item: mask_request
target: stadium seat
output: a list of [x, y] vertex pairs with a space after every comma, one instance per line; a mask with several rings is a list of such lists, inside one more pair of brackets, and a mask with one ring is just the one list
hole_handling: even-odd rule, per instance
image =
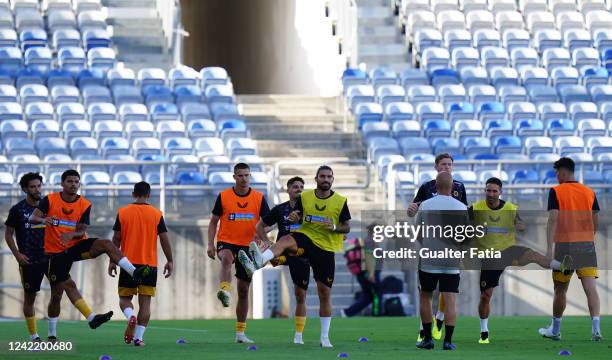
[[204, 93], [206, 100], [209, 104], [214, 103], [235, 103], [235, 97], [232, 85], [210, 85], [205, 88]]
[[148, 115], [148, 110], [146, 106], [142, 104], [134, 104], [130, 103], [128, 104], [124, 104], [120, 105], [119, 110], [119, 117], [121, 121], [125, 123], [133, 121], [148, 121], [149, 116]]
[[134, 121], [130, 121], [125, 123], [125, 131], [127, 136], [130, 141], [138, 137], [155, 137], [155, 130], [154, 126], [151, 122], [147, 121], [139, 120]]
[[517, 153], [521, 153], [522, 149], [522, 146], [520, 138], [513, 136], [501, 136], [496, 138], [493, 145], [495, 150], [495, 154]]
[[32, 122], [31, 126], [32, 138], [35, 142], [36, 141], [41, 138], [46, 137], [60, 137], [60, 130], [59, 123], [54, 120], [37, 120]]
[[98, 147], [99, 145], [97, 139], [90, 137], [73, 137], [69, 142], [70, 152], [73, 157], [80, 155], [97, 155], [98, 151]]
[[195, 140], [194, 149], [195, 147], [196, 155], [200, 158], [206, 156], [210, 156], [225, 155], [224, 146], [223, 142], [220, 138], [210, 137], [203, 137]]
[[216, 84], [228, 84], [230, 81], [226, 70], [220, 67], [206, 67], [201, 69], [200, 73], [201, 77], [201, 83], [203, 88], [205, 88], [209, 85]]
[[238, 155], [255, 155], [257, 150], [256, 144], [254, 140], [249, 138], [229, 138], [226, 144], [226, 152], [231, 159], [232, 159]]
[[426, 102], [431, 102], [436, 101], [436, 91], [434, 87], [430, 85], [414, 85], [407, 88], [407, 100], [415, 107], [417, 103]]
[[408, 120], [413, 120], [414, 107], [409, 103], [405, 102], [397, 102], [393, 103], [389, 103], [385, 109], [385, 118], [388, 123], [393, 124], [397, 121]]
[[85, 109], [81, 103], [61, 103], [56, 106], [56, 112], [59, 123], [63, 123], [68, 120], [85, 120]]
[[130, 150], [130, 144], [127, 139], [119, 137], [114, 138], [106, 138], [100, 141], [100, 153], [105, 159], [112, 155], [125, 155], [129, 154]]
[[526, 138], [524, 142], [525, 144], [525, 150], [527, 155], [531, 155], [537, 153], [553, 153], [553, 141], [549, 137], [541, 136], [531, 136]]
[[215, 123], [211, 120], [205, 119], [200, 120], [194, 119], [196, 120], [190, 120], [187, 126], [187, 133], [189, 137], [193, 140], [203, 137], [212, 137], [216, 136], [216, 127]]
[[43, 158], [44, 157], [51, 154], [64, 154], [68, 155], [69, 151], [65, 140], [61, 138], [57, 137], [44, 137], [38, 139], [35, 141], [36, 147], [39, 157]]

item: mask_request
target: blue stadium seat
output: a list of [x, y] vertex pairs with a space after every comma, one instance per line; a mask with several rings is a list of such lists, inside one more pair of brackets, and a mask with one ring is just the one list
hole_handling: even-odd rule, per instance
[[[61, 181], [61, 173], [70, 165], [74, 163], [71, 156], [64, 154], [51, 154], [44, 157], [43, 160], [47, 164], [44, 169], [45, 173], [49, 175], [47, 178], [47, 183], [58, 185], [60, 185]], [[52, 173], [56, 173], [60, 176], [57, 180], [53, 179], [52, 181]], [[49, 162], [64, 162], [61, 164], [49, 164]]]
[[24, 59], [24, 63], [27, 69], [31, 70], [36, 71], [45, 76], [48, 74], [51, 69], [52, 65], [53, 57], [50, 49], [46, 47], [32, 47], [26, 50], [25, 49]]
[[255, 155], [257, 151], [256, 143], [253, 139], [249, 138], [231, 138], [227, 140], [226, 147], [226, 152], [229, 156], [232, 159], [238, 155]]
[[93, 68], [91, 69], [84, 69], [80, 71], [76, 76], [77, 84], [79, 88], [83, 89], [89, 86], [105, 86], [105, 81], [106, 77], [104, 73], [101, 69]]
[[438, 137], [449, 137], [451, 134], [451, 126], [449, 122], [445, 120], [439, 119], [430, 119], [424, 121], [423, 124], [424, 135], [429, 138]]
[[103, 197], [108, 195], [107, 190], [87, 190], [87, 186], [104, 185], [110, 185], [111, 183], [110, 175], [103, 171], [90, 171], [86, 172], [83, 172], [81, 178], [81, 182], [84, 188], [82, 192], [88, 196], [97, 197]]
[[225, 155], [224, 146], [223, 142], [220, 138], [210, 137], [203, 137], [195, 140], [194, 148], [198, 157], [209, 156]]
[[192, 142], [189, 138], [183, 137], [172, 137], [164, 140], [163, 147], [164, 152], [167, 157], [171, 157], [175, 155], [191, 155], [193, 152], [193, 146]]
[[0, 120], [23, 120], [23, 113], [22, 106], [18, 103], [6, 102], [8, 103], [0, 103]]
[[116, 60], [116, 55], [114, 50], [110, 48], [106, 47], [96, 47], [88, 50], [87, 55], [87, 61], [88, 67], [92, 70], [99, 70], [106, 74], [106, 72], [113, 68], [115, 64]]
[[575, 67], [571, 67], [559, 66], [561, 67], [556, 67], [550, 71], [552, 83], [558, 91], [564, 87], [568, 85], [577, 85], [579, 81], [579, 75], [578, 71]]
[[508, 109], [508, 118], [515, 123], [519, 120], [525, 119], [534, 120], [537, 118], [537, 112], [536, 107], [533, 103], [529, 102], [514, 102], [509, 104]]
[[88, 29], [84, 31], [82, 36], [84, 48], [89, 52], [91, 49], [101, 47], [110, 48], [111, 44], [111, 37], [105, 29], [99, 29], [96, 28], [92, 29]]
[[420, 137], [404, 137], [397, 140], [400, 146], [402, 154], [406, 157], [408, 157], [413, 154], [420, 153], [431, 153], [432, 151], [431, 147], [427, 139]]
[[357, 85], [364, 85], [368, 84], [368, 77], [366, 72], [360, 69], [356, 68], [346, 68], [343, 72], [341, 79], [343, 87], [343, 94], [346, 95], [346, 92], [350, 86]]
[[478, 182], [478, 178], [475, 172], [474, 171], [464, 170], [459, 170], [461, 171], [457, 171], [453, 172], [453, 179], [455, 179], [464, 183], [465, 184], [475, 184]]
[[46, 137], [42, 137], [44, 138], [37, 139], [35, 143], [38, 154], [41, 158], [51, 154], [70, 154], [65, 140], [61, 138], [55, 137], [57, 138]]
[[[130, 171], [120, 171], [113, 174], [112, 184], [117, 185], [129, 185], [131, 186], [143, 180], [142, 176], [140, 172]], [[128, 190], [122, 189], [117, 192], [119, 196], [128, 196], [132, 194], [132, 190]]]
[[11, 28], [0, 28], [0, 47], [17, 47], [18, 41], [17, 37], [17, 33]]
[[80, 102], [80, 93], [78, 88], [74, 86], [63, 85], [59, 85], [51, 88], [51, 96], [53, 104], [56, 106], [62, 103], [76, 103]]
[[360, 129], [368, 122], [381, 122], [383, 119], [382, 107], [377, 103], [358, 103], [354, 109], [354, 113], [356, 118], [358, 129]]
[[504, 104], [500, 102], [483, 102], [479, 107], [478, 113], [478, 117], [482, 122], [492, 119], [504, 119], [506, 116], [506, 110]]
[[228, 84], [230, 81], [227, 72], [224, 68], [218, 67], [205, 67], [200, 70], [201, 80], [201, 84], [203, 88], [207, 87], [208, 85], [217, 84]]
[[59, 123], [54, 120], [37, 120], [32, 122], [31, 126], [32, 138], [35, 141], [41, 138], [46, 137], [60, 137], [60, 130]]
[[[394, 162], [396, 163], [401, 162], [405, 162], [406, 160], [402, 155], [392, 154], [384, 155], [379, 157], [376, 166], [378, 173], [379, 178], [384, 182], [386, 182], [387, 173], [390, 163]], [[393, 169], [398, 170], [397, 166]]]
[[77, 18], [78, 26], [81, 31], [84, 31], [85, 29], [94, 28], [106, 29], [107, 25], [106, 22], [106, 18], [101, 11], [87, 11], [84, 9], [77, 13]]
[[106, 138], [100, 141], [100, 153], [105, 159], [112, 155], [125, 155], [129, 154], [130, 150], [130, 144], [127, 139], [120, 137], [115, 138]]
[[492, 177], [496, 177], [500, 179], [503, 183], [508, 183], [509, 181], [509, 176], [507, 172], [503, 170], [502, 169], [501, 173], [496, 170], [485, 170], [479, 173], [479, 182], [484, 183], [490, 178]]
[[3, 141], [6, 142], [7, 139], [16, 138], [28, 138], [28, 129], [29, 131], [28, 123], [22, 120], [4, 120], [0, 122], [0, 133]]
[[176, 103], [180, 108], [182, 104], [190, 103], [200, 103], [202, 100], [202, 93], [200, 88], [196, 85], [176, 85], [174, 91], [176, 99]]
[[512, 183], [515, 184], [536, 184], [540, 182], [539, 176], [537, 172], [533, 170], [516, 170], [512, 175]]
[[439, 69], [447, 69], [450, 65], [450, 54], [447, 49], [438, 47], [429, 47], [423, 51], [421, 58], [421, 68], [425, 69], [429, 72]]
[[117, 116], [116, 113], [117, 111], [115, 105], [108, 103], [96, 102], [88, 106], [87, 110], [88, 116], [90, 122], [95, 125], [96, 121], [109, 120], [116, 120]]
[[514, 153], [521, 153], [522, 149], [522, 144], [520, 138], [513, 136], [500, 136], [494, 140], [494, 145], [495, 153], [499, 154]]
[[416, 113], [417, 117], [422, 123], [427, 120], [434, 119], [444, 119], [444, 107], [441, 103], [435, 102], [424, 102], [416, 105]]
[[194, 120], [190, 120], [187, 126], [187, 132], [189, 137], [193, 140], [202, 137], [212, 137], [216, 136], [216, 127], [215, 123], [211, 120], [205, 119], [200, 120], [196, 119]]
[[114, 120], [99, 120], [94, 123], [94, 136], [102, 141], [104, 138], [108, 138], [121, 137], [123, 134], [123, 125], [120, 121]]
[[562, 156], [567, 156], [574, 153], [583, 153], [585, 145], [583, 139], [579, 137], [575, 136], [564, 136], [558, 137], [555, 141], [555, 148], [558, 153]]
[[393, 137], [397, 138], [408, 137], [416, 137], [421, 136], [422, 132], [420, 123], [415, 120], [401, 120], [393, 123], [392, 128]]
[[70, 47], [81, 47], [81, 38], [80, 33], [78, 30], [66, 28], [61, 28], [52, 31], [52, 42], [53, 48], [58, 52], [61, 48]]
[[598, 105], [605, 102], [612, 102], [612, 85], [602, 85], [598, 84], [594, 85], [589, 89], [593, 100]]
[[489, 85], [489, 81], [488, 74], [485, 68], [481, 67], [473, 67], [465, 67], [461, 69], [460, 74], [462, 84], [468, 89], [475, 85]]
[[112, 69], [108, 71], [106, 75], [108, 86], [112, 88], [118, 85], [135, 86], [136, 84], [136, 78], [133, 70], [128, 68], [121, 69]]
[[612, 119], [612, 102], [607, 102], [606, 103], [602, 103], [599, 107], [601, 116], [605, 122], [610, 123]]
[[[231, 172], [233, 168], [233, 164], [231, 160], [227, 156], [221, 155], [215, 156], [207, 156], [201, 159], [204, 164], [205, 172], [209, 178], [209, 175], [215, 172]], [[237, 159], [241, 157], [238, 155]]]
[[46, 47], [48, 43], [48, 39], [46, 31], [42, 28], [28, 28], [22, 30], [19, 34], [19, 39], [21, 46], [22, 53], [23, 52], [32, 47]]
[[130, 141], [138, 137], [155, 137], [155, 130], [154, 126], [151, 122], [147, 121], [137, 120], [139, 121], [129, 121], [125, 123], [125, 131], [127, 136]]
[[478, 110], [483, 103], [492, 102], [496, 102], [497, 98], [496, 89], [489, 85], [474, 85], [468, 88], [468, 93], [470, 100]]
[[413, 106], [409, 103], [405, 102], [397, 102], [393, 103], [389, 103], [385, 109], [385, 115], [386, 121], [393, 125], [396, 121], [409, 120], [413, 119], [414, 110]]
[[[102, 156], [98, 154], [78, 154], [75, 156], [73, 156], [75, 160], [80, 161], [99, 160], [103, 160]], [[94, 171], [102, 171], [106, 172], [108, 170], [107, 169], [106, 165], [81, 165], [81, 172]]]
[[198, 84], [199, 73], [191, 67], [180, 65], [173, 68], [169, 71], [168, 77], [170, 81], [170, 85], [174, 90], [178, 86], [197, 86]]
[[414, 106], [421, 102], [432, 102], [436, 101], [436, 91], [434, 87], [430, 85], [409, 85], [407, 88], [407, 95], [406, 97], [408, 102], [409, 102]]
[[376, 163], [381, 156], [386, 155], [398, 155], [400, 152], [400, 148], [398, 143], [395, 139], [387, 137], [375, 137], [370, 140], [368, 146], [368, 150], [369, 158], [371, 162]]
[[431, 84], [437, 88], [443, 85], [455, 85], [460, 83], [459, 73], [452, 69], [436, 69], [431, 72]]
[[524, 142], [526, 153], [531, 156], [532, 154], [541, 153], [553, 153], [553, 142], [551, 138], [543, 136], [531, 136], [526, 138], [525, 138]]
[[86, 64], [86, 58], [85, 53], [83, 49], [79, 47], [62, 47], [58, 52], [57, 59], [58, 57], [58, 63], [60, 68], [69, 72], [75, 77], [79, 72], [85, 68]]
[[0, 102], [17, 102], [17, 92], [16, 88], [12, 85], [3, 84], [1, 85], [0, 86]]
[[547, 102], [557, 102], [559, 99], [556, 91], [554, 87], [545, 85], [533, 85], [527, 87], [529, 96], [531, 101], [536, 104]]
[[475, 120], [459, 120], [454, 123], [453, 128], [454, 136], [460, 139], [460, 140], [465, 137], [478, 137], [482, 135], [483, 129], [482, 122]]
[[607, 132], [606, 125], [602, 120], [598, 119], [583, 119], [579, 120], [577, 125], [578, 135], [586, 139], [590, 137], [599, 136], [605, 136]]
[[[133, 171], [137, 172], [140, 168], [140, 164], [135, 164], [136, 159], [134, 156], [127, 154], [112, 154], [108, 155], [106, 159], [115, 162], [115, 164], [109, 166], [109, 174], [113, 175], [114, 174], [121, 171]], [[144, 159], [137, 159], [142, 162]]]
[[123, 85], [117, 85], [112, 88], [112, 94], [115, 105], [120, 106], [127, 103], [144, 103], [144, 99], [141, 94], [140, 88], [135, 86]]
[[478, 67], [480, 64], [480, 56], [478, 50], [469, 46], [463, 46], [459, 47], [449, 48], [451, 52], [451, 61], [452, 67], [456, 69], [461, 72], [466, 68], [474, 67]]
[[405, 100], [406, 93], [403, 87], [399, 85], [380, 85], [376, 91], [376, 99], [379, 104], [384, 108], [390, 103], [395, 102], [401, 102]]
[[169, 120], [178, 120], [180, 117], [177, 106], [173, 103], [155, 103], [150, 106], [149, 109], [150, 116], [152, 121], [156, 123], [160, 121]]
[[[76, 16], [70, 8], [58, 8], [52, 9], [50, 6], [48, 9], [47, 24], [50, 32], [52, 33], [57, 30], [64, 29], [76, 29], [77, 25]], [[60, 4], [57, 2], [50, 2], [50, 5], [55, 4]]]
[[353, 85], [348, 88], [347, 93], [347, 104], [351, 110], [355, 109], [359, 103], [370, 102], [374, 102], [375, 100], [374, 88], [370, 85]]
[[[91, 122], [84, 120], [67, 120], [62, 123], [62, 130], [63, 136], [70, 144], [72, 141], [72, 139], [79, 137], [87, 137], [91, 136]], [[96, 150], [99, 148], [96, 146]], [[72, 148], [72, 145], [69, 147]]]
[[25, 116], [26, 120], [30, 123], [36, 120], [52, 120], [54, 116], [54, 110], [53, 106], [49, 103], [45, 102], [33, 102], [26, 105], [25, 110]]
[[206, 100], [209, 104], [214, 103], [235, 103], [235, 97], [232, 85], [210, 85], [205, 88], [204, 93]]
[[418, 69], [404, 69], [400, 75], [401, 84], [405, 89], [407, 86], [418, 85], [429, 85], [429, 79], [427, 73], [422, 70]]
[[[373, 86], [376, 89], [383, 85], [393, 85], [398, 84], [399, 79], [397, 73], [393, 70], [389, 68], [379, 67], [380, 68], [375, 68], [370, 71], [370, 78]], [[359, 69], [346, 69], [343, 74], [342, 78], [343, 86], [346, 89], [350, 85], [367, 84], [367, 75]]]
[[[227, 118], [235, 118], [236, 116], [240, 116], [239, 110], [236, 104], [222, 103], [214, 103], [210, 105], [210, 112], [212, 116], [212, 119], [216, 121], [220, 121]], [[200, 109], [202, 108], [197, 108]]]
[[83, 88], [83, 98], [85, 105], [90, 105], [96, 103], [112, 103], [113, 101], [110, 91], [107, 87], [98, 85], [90, 85]]
[[152, 137], [154, 138], [137, 138], [132, 140], [131, 149], [132, 154], [136, 159], [140, 159], [146, 155], [161, 155], [161, 143], [159, 139]]
[[20, 89], [24, 86], [29, 85], [44, 85], [44, 75], [37, 71], [26, 68], [19, 70], [16, 76], [16, 87]]
[[48, 90], [46, 86], [38, 84], [29, 84], [21, 87], [19, 91], [21, 102], [23, 106], [27, 105], [28, 103], [37, 102], [47, 102], [49, 95]]
[[587, 148], [593, 157], [596, 158], [603, 153], [612, 153], [612, 137], [592, 137], [587, 140]]
[[447, 108], [450, 104], [457, 103], [462, 103], [466, 101], [466, 91], [463, 85], [457, 84], [448, 84], [442, 85], [437, 89], [439, 99]]
[[457, 138], [432, 138], [431, 141], [431, 145], [434, 153], [438, 154], [441, 153], [447, 153], [456, 154], [460, 152], [461, 146]]
[[533, 119], [520, 119], [522, 120], [517, 120], [516, 125], [516, 132], [515, 130], [516, 135], [521, 137], [534, 136], [544, 136], [544, 125], [541, 120]]
[[155, 103], [174, 103], [174, 96], [171, 89], [164, 85], [148, 85], [142, 87], [142, 94], [148, 107]]
[[493, 86], [497, 89], [503, 86], [514, 85], [519, 85], [519, 79], [517, 70], [511, 67], [495, 67], [489, 70], [491, 82]]
[[74, 158], [79, 155], [97, 155], [98, 151], [98, 143], [97, 139], [90, 137], [75, 137], [70, 140], [69, 145], [71, 154]]
[[[208, 106], [205, 104], [187, 103], [180, 106], [181, 115], [183, 122], [188, 122], [192, 120], [207, 119], [211, 119], [211, 113]], [[237, 116], [238, 110], [236, 106], [232, 104], [220, 104], [214, 106], [230, 106], [233, 110], [234, 108]], [[221, 111], [220, 113], [217, 115], [221, 115]]]
[[[200, 166], [200, 162], [197, 156], [193, 155], [171, 155], [171, 160], [174, 164], [170, 166], [170, 173], [177, 174], [183, 172], [201, 172]], [[156, 172], [160, 172], [158, 168]]]
[[596, 104], [591, 102], [576, 102], [569, 105], [569, 113], [571, 118], [576, 122], [582, 119], [592, 119], [598, 117], [598, 109]]
[[225, 141], [231, 137], [249, 137], [249, 136], [245, 122], [239, 118], [234, 119], [227, 119], [220, 121], [217, 125], [218, 131], [218, 135]]
[[549, 119], [546, 124], [546, 134], [551, 137], [562, 136], [569, 136], [574, 135], [575, 131], [575, 126], [574, 122], [568, 119]]
[[539, 118], [544, 121], [547, 121], [552, 119], [567, 118], [568, 116], [567, 112], [567, 108], [564, 103], [554, 102], [547, 102], [538, 104], [537, 109], [539, 114]]
[[521, 80], [521, 84], [529, 90], [531, 87], [540, 86], [544, 86], [548, 85], [548, 81], [549, 75], [547, 70], [543, 68], [527, 66], [520, 68], [519, 71]]
[[81, 103], [63, 103], [58, 105], [55, 109], [56, 114], [58, 119], [61, 124], [69, 120], [85, 120], [85, 109]]
[[535, 49], [528, 47], [514, 47], [511, 49], [509, 49], [510, 53], [511, 65], [519, 71], [524, 68], [534, 67], [538, 67], [539, 57], [538, 53]]
[[[41, 159], [37, 155], [33, 153], [22, 153], [24, 154], [13, 155], [15, 156], [9, 155], [9, 158], [13, 161], [21, 164], [13, 167], [14, 174], [23, 174], [27, 172], [39, 172], [42, 170], [40, 166], [34, 163], [40, 163]], [[19, 175], [16, 177], [18, 178], [21, 176]]]
[[452, 29], [444, 32], [444, 47], [448, 48], [451, 53], [451, 58], [455, 49], [460, 48], [470, 48], [472, 44], [472, 36], [470, 32], [464, 29]]
[[157, 135], [162, 141], [170, 137], [181, 137], [185, 136], [185, 123], [175, 120], [165, 120], [157, 123], [156, 128]]
[[47, 78], [47, 85], [50, 89], [58, 85], [75, 85], [74, 79], [72, 75], [69, 71], [61, 69], [53, 69], [48, 73]]
[[569, 85], [564, 87], [559, 90], [559, 96], [562, 102], [563, 102], [567, 105], [571, 103], [578, 102], [590, 102], [591, 100], [590, 95], [585, 87], [581, 85]]
[[123, 104], [119, 107], [119, 116], [122, 122], [126, 123], [132, 121], [148, 121], [149, 116], [148, 114], [148, 110], [146, 106], [142, 104], [136, 104], [129, 103]]

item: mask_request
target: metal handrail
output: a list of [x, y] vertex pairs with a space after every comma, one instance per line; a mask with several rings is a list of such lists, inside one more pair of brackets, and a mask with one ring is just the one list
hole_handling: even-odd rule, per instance
[[[387, 210], [396, 210], [397, 182], [397, 167], [409, 165], [414, 166], [413, 174], [416, 182], [418, 179], [421, 166], [433, 167], [431, 161], [391, 161], [387, 166], [386, 184], [382, 187], [384, 192], [383, 197], [387, 202]], [[504, 165], [551, 165], [550, 161], [540, 160], [525, 160], [504, 159], [500, 160], [458, 160], [454, 162], [454, 166], [461, 165], [489, 165], [496, 166], [497, 173], [501, 174]], [[582, 182], [584, 178], [584, 166], [588, 165], [605, 164], [612, 164], [612, 161], [583, 161], [575, 163], [578, 167], [577, 177], [578, 181]], [[550, 184], [507, 184], [503, 188], [512, 189], [546, 189], [553, 186]], [[588, 186], [598, 189], [605, 189], [612, 188], [612, 184], [594, 184]], [[480, 188], [483, 184], [466, 184], [466, 189]], [[416, 189], [419, 185], [416, 184], [405, 187], [408, 189]]]

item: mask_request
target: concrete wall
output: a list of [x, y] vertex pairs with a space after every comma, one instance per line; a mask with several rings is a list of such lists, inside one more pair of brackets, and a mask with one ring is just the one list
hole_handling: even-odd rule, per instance
[[190, 36], [184, 39], [184, 63], [198, 69], [206, 66], [222, 66], [228, 69], [237, 93], [244, 94], [287, 94], [336, 95], [338, 88], [338, 80], [344, 67], [344, 58], [338, 55], [338, 41], [332, 35], [332, 24], [325, 16], [325, 2], [321, 0], [229, 0], [181, 0], [183, 24]]

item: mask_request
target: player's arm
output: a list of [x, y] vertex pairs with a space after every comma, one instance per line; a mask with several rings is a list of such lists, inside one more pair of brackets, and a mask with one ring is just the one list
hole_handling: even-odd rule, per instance
[[407, 211], [407, 213], [409, 217], [413, 217], [416, 215], [421, 202], [424, 200], [425, 196], [425, 191], [426, 193], [425, 186], [427, 184], [422, 184], [419, 188], [417, 194], [413, 200], [409, 205]]
[[545, 256], [552, 257], [553, 253], [554, 235], [556, 230], [559, 214], [559, 206], [555, 190], [551, 188], [549, 192], [548, 203], [548, 210], [547, 233], [547, 252]]
[[63, 233], [61, 236], [61, 240], [65, 243], [75, 239], [80, 239], [84, 237], [90, 222], [91, 204], [81, 216], [81, 217], [77, 223], [75, 231], [71, 232]]
[[340, 224], [336, 225], [332, 223], [326, 225], [331, 231], [339, 233], [343, 233], [345, 234], [350, 232], [350, 221], [351, 217], [349, 209], [346, 201], [345, 200], [343, 207], [339, 216], [339, 223]]
[[173, 272], [173, 256], [169, 238], [167, 231], [159, 234], [160, 242], [162, 250], [166, 258], [166, 263], [164, 267], [164, 275], [166, 279], [171, 276]]
[[289, 214], [288, 219], [291, 223], [296, 224], [300, 222], [302, 215], [303, 210], [303, 206], [301, 200], [301, 195], [296, 199], [296, 203], [293, 211]]
[[515, 229], [520, 232], [522, 232], [526, 230], [526, 224], [523, 220], [519, 215], [517, 211], [514, 221]]
[[5, 229], [5, 240], [9, 248], [17, 261], [21, 265], [25, 265], [29, 264], [29, 260], [27, 256], [19, 252], [18, 248], [14, 239], [15, 228], [6, 224]]
[[279, 223], [280, 218], [280, 214], [278, 206], [274, 206], [267, 214], [261, 217], [256, 226], [256, 234], [260, 241], [265, 242], [270, 242], [266, 234], [273, 229], [273, 225]]
[[33, 224], [43, 224], [51, 226], [53, 225], [53, 218], [45, 216], [48, 213], [49, 205], [48, 197], [44, 197], [44, 198], [40, 200], [39, 205], [32, 213], [29, 218], [28, 221]]
[[207, 254], [211, 259], [215, 259], [215, 238], [217, 230], [217, 225], [220, 219], [220, 217], [216, 215], [212, 214], [209, 224], [208, 231], [208, 245]]

